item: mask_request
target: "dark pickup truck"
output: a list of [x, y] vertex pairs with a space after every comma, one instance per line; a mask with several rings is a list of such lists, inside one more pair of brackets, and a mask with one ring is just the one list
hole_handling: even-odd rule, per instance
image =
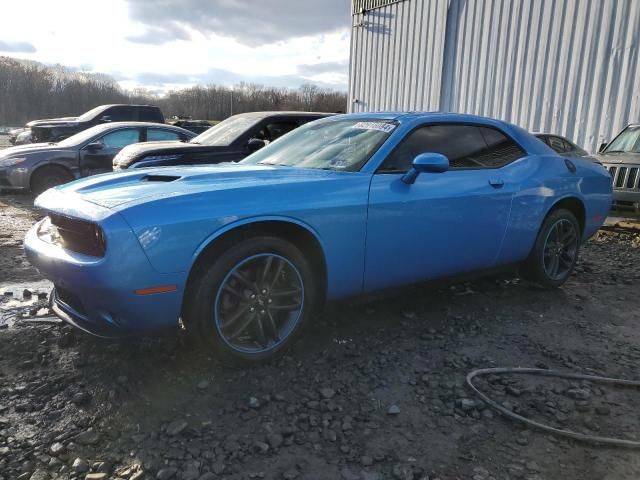
[[36, 120], [25, 124], [31, 131], [31, 141], [35, 143], [56, 142], [99, 124], [111, 122], [136, 121], [158, 123], [164, 123], [164, 115], [158, 106], [141, 105], [117, 104], [115, 105], [104, 105], [96, 107], [78, 117], [69, 117], [53, 119]]
[[130, 145], [122, 150], [113, 160], [113, 170], [159, 166], [210, 164], [239, 161], [272, 141], [306, 123], [331, 115], [327, 113], [270, 111], [272, 112], [255, 112], [239, 114], [228, 118], [187, 142], [150, 142]]

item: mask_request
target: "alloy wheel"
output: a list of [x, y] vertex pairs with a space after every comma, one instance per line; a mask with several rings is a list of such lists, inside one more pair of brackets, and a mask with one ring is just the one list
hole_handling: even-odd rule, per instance
[[575, 262], [578, 249], [578, 235], [575, 227], [573, 223], [566, 219], [560, 219], [552, 225], [547, 235], [543, 251], [543, 265], [546, 275], [553, 280], [559, 280], [565, 277], [571, 270]]
[[298, 269], [288, 259], [273, 253], [266, 253], [252, 256], [243, 260], [231, 269], [222, 282], [216, 295], [214, 309], [214, 317], [215, 325], [224, 341], [232, 348], [243, 353], [261, 353], [272, 349], [283, 343], [291, 334], [300, 320], [303, 312], [304, 296], [304, 285]]

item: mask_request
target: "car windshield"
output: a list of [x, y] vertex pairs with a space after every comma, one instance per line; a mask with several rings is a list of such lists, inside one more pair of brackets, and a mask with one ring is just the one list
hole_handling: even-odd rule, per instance
[[107, 129], [104, 125], [98, 125], [82, 131], [61, 141], [57, 143], [58, 146], [63, 147], [70, 147], [79, 145], [85, 142], [91, 140], [95, 136]]
[[87, 121], [92, 119], [100, 113], [107, 109], [106, 108], [105, 106], [98, 106], [86, 112], [79, 117], [78, 117], [77, 121]]
[[219, 123], [192, 139], [190, 143], [214, 146], [228, 146], [247, 130], [260, 121], [262, 117], [238, 115], [229, 118]]
[[247, 164], [274, 165], [291, 167], [355, 171], [359, 170], [396, 127], [396, 123], [391, 121], [367, 120], [332, 120], [318, 123], [312, 122], [289, 133], [248, 157], [240, 163]]
[[626, 129], [607, 146], [605, 153], [640, 153], [640, 125], [636, 126], [630, 126]]

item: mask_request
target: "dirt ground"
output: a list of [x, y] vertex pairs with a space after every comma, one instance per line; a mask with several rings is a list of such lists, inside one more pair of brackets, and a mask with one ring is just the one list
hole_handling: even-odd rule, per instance
[[[602, 232], [584, 246], [577, 271], [562, 289], [545, 292], [508, 275], [443, 287], [423, 286], [375, 302], [331, 306], [286, 357], [272, 364], [241, 370], [222, 367], [205, 352], [196, 351], [178, 331], [154, 338], [107, 341], [93, 338], [49, 319], [46, 296], [49, 286], [25, 260], [21, 244], [26, 229], [38, 218], [29, 196], [1, 195], [0, 200], [0, 479], [302, 479], [308, 480], [441, 479], [640, 479], [640, 451], [582, 444], [526, 428], [491, 411], [463, 386], [467, 372], [484, 367], [541, 367], [638, 380], [640, 353], [639, 234]], [[482, 390], [515, 412], [555, 426], [590, 434], [640, 440], [639, 391], [581, 382], [568, 382], [537, 377], [506, 376], [477, 381]]]

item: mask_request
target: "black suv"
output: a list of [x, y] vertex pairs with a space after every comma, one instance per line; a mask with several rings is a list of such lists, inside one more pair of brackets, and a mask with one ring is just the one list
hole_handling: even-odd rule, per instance
[[33, 143], [59, 141], [98, 124], [110, 122], [137, 121], [144, 122], [161, 123], [165, 122], [163, 114], [158, 106], [140, 105], [118, 104], [119, 105], [104, 105], [96, 107], [78, 117], [71, 117], [56, 119], [35, 120], [26, 124], [31, 130], [31, 137]]
[[253, 112], [235, 115], [219, 123], [186, 143], [176, 142], [149, 142], [131, 145], [123, 149], [113, 160], [113, 170], [158, 166], [209, 164], [239, 161], [272, 141], [306, 123], [331, 115], [327, 113], [299, 112]]

